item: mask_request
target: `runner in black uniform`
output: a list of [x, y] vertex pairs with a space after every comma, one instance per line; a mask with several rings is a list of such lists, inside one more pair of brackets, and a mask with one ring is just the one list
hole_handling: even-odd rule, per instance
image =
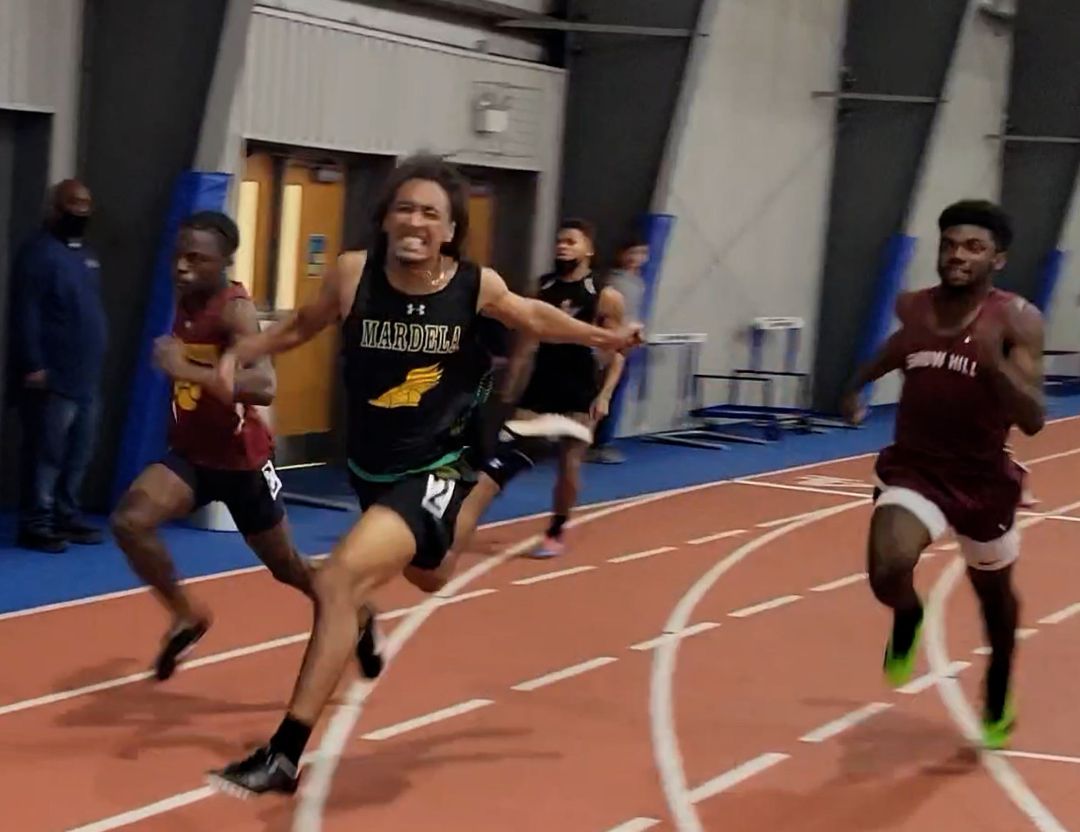
[[336, 321], [344, 321], [345, 380], [349, 413], [349, 469], [364, 512], [315, 575], [318, 615], [287, 714], [268, 744], [243, 760], [211, 773], [212, 785], [240, 793], [294, 792], [298, 783], [300, 758], [313, 726], [332, 695], [353, 647], [357, 614], [375, 589], [401, 573], [426, 592], [438, 591], [451, 576], [455, 558], [447, 554], [455, 538], [467, 539], [477, 513], [461, 511], [477, 478], [468, 460], [468, 441], [492, 360], [477, 326], [481, 313], [539, 340], [575, 342], [610, 352], [628, 348], [640, 342], [640, 329], [606, 330], [577, 321], [547, 304], [512, 294], [497, 273], [458, 259], [467, 231], [467, 187], [454, 168], [436, 157], [418, 157], [404, 162], [394, 173], [376, 211], [377, 241], [371, 252], [342, 254], [317, 300], [267, 331], [243, 340], [221, 359], [218, 370], [229, 383], [235, 365], [296, 347]]
[[[535, 354], [532, 372], [518, 405], [514, 426], [517, 431], [530, 429], [517, 423], [534, 420], [534, 427], [546, 426], [552, 414], [560, 414], [576, 421], [585, 428], [581, 437], [565, 439], [559, 449], [559, 467], [553, 494], [553, 513], [545, 538], [533, 553], [533, 557], [553, 557], [563, 552], [563, 527], [576, 501], [580, 487], [580, 469], [591, 442], [593, 429], [608, 414], [612, 394], [618, 383], [624, 364], [623, 356], [617, 352], [604, 368], [591, 348], [575, 344], [539, 344], [523, 338], [515, 351], [507, 384], [511, 396], [523, 379], [529, 356]], [[555, 272], [541, 277], [538, 299], [571, 315], [580, 321], [614, 329], [623, 324], [623, 298], [615, 289], [602, 287], [592, 271], [595, 231], [591, 223], [583, 220], [566, 220], [560, 227], [557, 239]]]

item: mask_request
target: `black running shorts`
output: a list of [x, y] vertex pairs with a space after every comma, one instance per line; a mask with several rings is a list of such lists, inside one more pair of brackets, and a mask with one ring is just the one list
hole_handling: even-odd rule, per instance
[[171, 451], [161, 462], [187, 484], [195, 494], [195, 508], [220, 500], [228, 508], [239, 531], [247, 538], [277, 526], [285, 516], [282, 494], [282, 484], [271, 461], [267, 461], [261, 469], [247, 470], [216, 469], [195, 465], [177, 453]]
[[453, 545], [456, 521], [462, 505], [476, 483], [476, 474], [463, 462], [431, 472], [411, 475], [391, 482], [375, 482], [363, 479], [350, 471], [350, 481], [359, 500], [362, 512], [375, 504], [393, 511], [403, 519], [413, 534], [416, 542], [416, 552], [410, 564], [421, 569], [433, 570], [438, 568]]

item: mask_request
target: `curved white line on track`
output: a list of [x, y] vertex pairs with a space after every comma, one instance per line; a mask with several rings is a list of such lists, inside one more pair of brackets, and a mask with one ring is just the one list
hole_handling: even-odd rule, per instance
[[[945, 607], [949, 596], [966, 569], [963, 557], [957, 557], [941, 574], [931, 590], [926, 607], [926, 650], [931, 672], [936, 678], [936, 687], [949, 715], [967, 740], [977, 749], [981, 744], [980, 721], [957, 680], [949, 675], [948, 669], [951, 662], [946, 645]], [[1039, 832], [1067, 832], [1067, 830], [1041, 801], [1005, 757], [988, 753], [979, 753], [981, 763], [1010, 800], [1032, 823]], [[1029, 527], [1045, 520], [1041, 515], [1020, 521], [1020, 527]], [[1052, 510], [1052, 514], [1063, 513], [1080, 507], [1080, 501]]]
[[[681, 639], [669, 639], [658, 644], [654, 657], [650, 681], [650, 724], [655, 762], [660, 776], [662, 789], [676, 829], [680, 832], [704, 832], [694, 805], [693, 794], [687, 783], [676, 731], [672, 693], [677, 654]], [[697, 580], [681, 598], [669, 617], [664, 629], [664, 633], [677, 633], [685, 630], [695, 607], [723, 574], [757, 550], [793, 531], [839, 513], [868, 504], [865, 499], [858, 499], [818, 510], [751, 540], [723, 558]]]
[[[375, 687], [375, 683], [358, 679], [349, 687], [345, 703], [338, 708], [324, 734], [320, 746], [313, 756], [293, 819], [292, 832], [321, 832], [323, 815], [337, 765], [362, 713], [364, 703]], [[481, 562], [451, 580], [439, 594], [426, 598], [388, 637], [383, 648], [385, 674], [393, 659], [428, 617], [451, 596], [476, 579], [529, 549], [539, 541], [541, 535], [534, 535]], [[690, 486], [632, 499], [583, 515], [568, 523], [568, 527], [582, 525], [612, 514], [691, 491], [701, 490], [700, 486]]]

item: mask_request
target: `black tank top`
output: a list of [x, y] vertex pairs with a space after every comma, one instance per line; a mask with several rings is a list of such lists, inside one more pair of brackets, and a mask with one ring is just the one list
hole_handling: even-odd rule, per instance
[[409, 474], [450, 465], [464, 455], [472, 433], [467, 428], [483, 396], [483, 385], [492, 363], [480, 339], [477, 310], [481, 269], [472, 263], [459, 262], [455, 276], [439, 291], [423, 295], [407, 295], [390, 286], [383, 263], [368, 259], [349, 314], [343, 325], [344, 380], [348, 419], [347, 442], [350, 469], [360, 478], [375, 481], [393, 481]]
[[[590, 347], [573, 344], [541, 343], [537, 349], [530, 385], [547, 392], [568, 386], [581, 396], [591, 400], [599, 388], [598, 367], [595, 355]], [[541, 280], [537, 297], [581, 321], [592, 324], [597, 321], [600, 288], [592, 275], [577, 281], [564, 281], [553, 275], [546, 275]]]

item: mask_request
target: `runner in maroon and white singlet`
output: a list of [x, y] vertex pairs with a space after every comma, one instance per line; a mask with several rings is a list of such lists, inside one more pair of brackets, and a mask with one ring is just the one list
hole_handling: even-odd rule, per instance
[[[263, 358], [237, 373], [234, 389], [224, 389], [215, 369], [220, 356], [238, 337], [259, 332], [256, 308], [243, 285], [229, 281], [225, 273], [240, 240], [233, 220], [218, 212], [202, 212], [187, 219], [180, 227], [174, 261], [174, 277], [178, 300], [172, 334], [158, 339], [154, 351], [155, 364], [173, 380], [167, 456], [142, 472], [123, 497], [112, 518], [113, 533], [137, 575], [152, 587], [174, 619], [155, 664], [156, 677], [163, 680], [171, 676], [180, 657], [206, 633], [211, 617], [178, 583], [174, 565], [156, 531], [162, 523], [188, 516], [193, 509], [218, 500], [226, 505], [249, 546], [277, 579], [314, 598], [310, 568], [298, 555], [289, 536], [281, 495], [282, 485], [272, 463], [274, 437], [256, 407], [272, 403], [276, 382], [271, 360]], [[357, 642], [357, 656], [365, 672], [378, 673], [371, 664], [378, 661], [371, 634], [365, 625]]]
[[1025, 471], [1009, 454], [1006, 441], [1014, 424], [1029, 436], [1040, 431], [1044, 422], [1042, 386], [1043, 324], [1039, 311], [1021, 297], [992, 287], [992, 276], [1003, 268], [1012, 234], [1009, 218], [993, 203], [966, 200], [948, 207], [940, 216], [939, 287], [903, 294], [896, 305], [900, 325], [874, 360], [855, 376], [843, 405], [850, 421], [861, 421], [860, 393], [867, 384], [898, 368], [904, 375], [893, 443], [879, 454], [875, 471], [878, 484], [869, 538], [869, 578], [876, 598], [894, 611], [894, 622], [883, 663], [889, 682], [901, 686], [911, 677], [924, 611], [913, 585], [913, 571], [922, 551], [950, 528], [955, 532], [968, 565], [968, 575], [979, 599], [992, 651], [985, 682], [983, 732], [986, 745], [1000, 748], [1010, 737], [1016, 717], [1009, 686], [1019, 605], [1012, 585], [1012, 567], [1019, 553], [1019, 535], [1014, 518], [1023, 493]]

